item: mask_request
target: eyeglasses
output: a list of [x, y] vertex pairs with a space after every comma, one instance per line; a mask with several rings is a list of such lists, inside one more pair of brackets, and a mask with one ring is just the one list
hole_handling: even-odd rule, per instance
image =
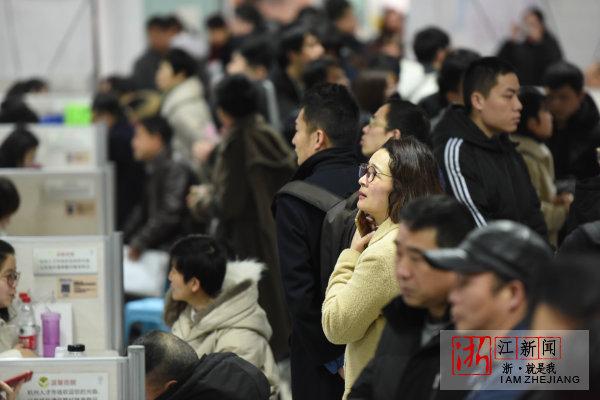
[[14, 287], [20, 278], [21, 273], [14, 271], [9, 274], [1, 277], [0, 279], [2, 278], [6, 279], [7, 282], [9, 286], [13, 286]]
[[374, 178], [379, 175], [387, 176], [388, 177], [392, 177], [391, 175], [378, 171], [375, 167], [375, 166], [364, 163], [359, 165], [359, 179], [366, 175], [366, 179], [368, 183], [369, 183], [373, 182]]

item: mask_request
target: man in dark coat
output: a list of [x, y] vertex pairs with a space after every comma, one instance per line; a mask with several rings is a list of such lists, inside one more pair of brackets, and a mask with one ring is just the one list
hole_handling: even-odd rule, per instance
[[[270, 127], [258, 113], [257, 92], [256, 86], [244, 75], [233, 75], [224, 79], [215, 90], [216, 104], [221, 121], [226, 130], [223, 139], [217, 148], [216, 163], [210, 185], [203, 185], [193, 190], [188, 201], [198, 214], [212, 213], [219, 221], [215, 237], [229, 248], [231, 258], [247, 259], [251, 258], [266, 263], [265, 277], [259, 282], [259, 302], [266, 312], [274, 333], [270, 343], [277, 360], [289, 356], [289, 341], [290, 325], [288, 312], [285, 306], [277, 256], [275, 223], [270, 207], [276, 192], [290, 179], [296, 168], [294, 156], [284, 139]], [[207, 201], [194, 193], [213, 193]]]
[[449, 306], [447, 298], [451, 288], [457, 283], [455, 274], [432, 268], [423, 258], [423, 251], [457, 246], [475, 225], [467, 208], [451, 197], [440, 195], [412, 201], [403, 208], [397, 237], [396, 276], [402, 293], [382, 310], [387, 322], [374, 357], [365, 368], [353, 386], [349, 399], [373, 399], [382, 400], [399, 398], [414, 399], [463, 399], [464, 393], [460, 391], [439, 391], [440, 344], [439, 331], [443, 329], [453, 329], [449, 319]]
[[478, 226], [485, 226], [490, 220], [507, 219], [523, 223], [545, 237], [547, 230], [541, 210], [540, 202], [531, 182], [524, 160], [508, 137], [508, 133], [515, 131], [519, 122], [522, 106], [518, 98], [519, 82], [513, 68], [496, 57], [486, 57], [472, 62], [465, 73], [463, 85], [464, 107], [456, 105], [448, 109], [432, 133], [435, 156], [444, 174], [446, 190], [468, 207]]
[[167, 121], [160, 117], [152, 117], [141, 120], [136, 126], [136, 130], [132, 144], [136, 160], [145, 162], [146, 174], [145, 188], [141, 202], [129, 217], [124, 229], [124, 240], [129, 246], [129, 258], [136, 261], [144, 250], [151, 249], [162, 249], [167, 250], [179, 237], [191, 233], [192, 229], [189, 212], [186, 206], [186, 196], [191, 185], [195, 183], [195, 177], [186, 164], [172, 159], [169, 145], [172, 135], [172, 131]]
[[515, 68], [521, 84], [526, 85], [541, 85], [544, 72], [549, 65], [559, 61], [563, 58], [559, 43], [551, 33], [546, 29], [544, 16], [540, 9], [533, 7], [526, 11], [523, 20], [526, 36], [524, 40], [520, 42], [521, 28], [517, 27], [513, 28], [513, 37], [504, 43], [498, 53], [498, 57], [512, 64]]
[[150, 400], [194, 400], [198, 399], [209, 400], [268, 400], [270, 392], [269, 382], [260, 370], [251, 364], [232, 353], [218, 353], [205, 355], [199, 360], [193, 348], [184, 341], [169, 333], [153, 331], [137, 339], [133, 344], [145, 346], [145, 376], [146, 398]]
[[148, 43], [148, 47], [144, 53], [135, 61], [132, 74], [132, 77], [138, 89], [147, 89], [156, 90], [155, 77], [161, 61], [163, 57], [169, 49], [171, 40], [174, 34], [172, 29], [170, 20], [167, 17], [155, 16], [149, 19], [146, 24], [146, 30]]
[[596, 149], [600, 146], [600, 113], [594, 101], [584, 90], [584, 76], [580, 69], [571, 63], [561, 62], [549, 67], [544, 76], [544, 84], [548, 92], [547, 100], [548, 108], [554, 118], [554, 132], [548, 143], [554, 159], [556, 179], [566, 179], [573, 178], [580, 180], [600, 175], [600, 166]]
[[[340, 359], [345, 347], [331, 344], [324, 335], [321, 324], [321, 308], [324, 297], [320, 261], [320, 244], [321, 228], [325, 212], [289, 194], [283, 194], [276, 197], [274, 204], [280, 265], [286, 299], [292, 320], [291, 352], [292, 391], [294, 399], [328, 399], [341, 398], [344, 388], [343, 381], [338, 372], [342, 365]], [[333, 84], [322, 84], [308, 91], [296, 121], [296, 132], [293, 142], [298, 159], [299, 168], [291, 180], [301, 180], [324, 189], [340, 197], [347, 197], [358, 189], [358, 170], [353, 148], [359, 129], [359, 114], [358, 107], [345, 86]]]

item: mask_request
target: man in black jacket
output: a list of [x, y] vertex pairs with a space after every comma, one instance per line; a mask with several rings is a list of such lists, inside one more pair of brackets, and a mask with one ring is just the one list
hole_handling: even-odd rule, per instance
[[[513, 26], [513, 32], [512, 37], [503, 44], [498, 53], [498, 57], [512, 64], [515, 68], [520, 81], [524, 85], [541, 85], [543, 74], [548, 65], [561, 60], [563, 58], [561, 49], [559, 44], [555, 37], [547, 29], [544, 16], [540, 9], [536, 7], [531, 7], [524, 13], [522, 27], [517, 26]], [[520, 36], [526, 36], [522, 40]]]
[[[290, 194], [281, 194], [275, 198], [277, 237], [280, 266], [285, 295], [292, 321], [291, 352], [292, 393], [295, 399], [327, 399], [342, 398], [343, 382], [338, 372], [342, 365], [339, 361], [345, 347], [331, 344], [326, 338], [321, 328], [321, 309], [324, 297], [320, 261], [320, 244], [321, 228], [325, 212]], [[358, 189], [358, 170], [352, 147], [358, 133], [359, 114], [358, 107], [346, 87], [335, 84], [322, 84], [308, 91], [296, 121], [296, 131], [293, 141], [299, 167], [292, 180], [301, 180], [317, 186], [343, 198], [347, 197]]]
[[446, 182], [446, 190], [468, 207], [478, 226], [485, 226], [490, 220], [507, 219], [523, 223], [545, 237], [547, 230], [541, 211], [539, 199], [533, 187], [526, 167], [521, 155], [516, 151], [515, 146], [508, 138], [508, 133], [516, 131], [522, 106], [518, 98], [519, 82], [513, 68], [496, 57], [486, 57], [472, 62], [465, 74], [463, 85], [464, 106], [453, 106], [448, 109], [432, 134], [436, 158], [443, 171]]
[[423, 258], [423, 251], [457, 246], [476, 225], [466, 207], [451, 197], [441, 195], [413, 201], [403, 208], [397, 239], [396, 274], [402, 294], [383, 309], [387, 321], [374, 358], [368, 364], [352, 388], [349, 399], [376, 399], [381, 400], [398, 398], [415, 399], [463, 398], [464, 393], [459, 391], [439, 392], [439, 330], [444, 329], [453, 329], [449, 319], [449, 307], [447, 297], [456, 280], [455, 274], [432, 268]]
[[193, 400], [197, 399], [210, 400], [265, 400], [269, 399], [270, 389], [268, 381], [261, 371], [251, 364], [232, 353], [218, 353], [205, 355], [199, 360], [196, 353], [192, 347], [184, 341], [169, 333], [153, 331], [137, 339], [134, 344], [145, 346], [145, 376], [146, 400]]
[[596, 150], [600, 145], [600, 114], [594, 100], [583, 90], [584, 76], [580, 69], [574, 65], [564, 62], [560, 62], [549, 67], [544, 76], [544, 83], [548, 93], [547, 100], [548, 108], [554, 118], [554, 132], [548, 143], [554, 159], [556, 179], [563, 179], [574, 178], [578, 180], [599, 176], [600, 170]]
[[172, 131], [167, 121], [161, 117], [150, 117], [140, 121], [137, 125], [132, 143], [135, 160], [146, 162], [146, 179], [142, 200], [129, 217], [124, 228], [124, 241], [130, 246], [129, 257], [133, 260], [137, 260], [145, 249], [168, 249], [173, 242], [180, 237], [191, 232], [189, 213], [186, 203], [186, 196], [191, 185], [195, 183], [195, 177], [187, 165], [171, 158], [170, 143], [172, 135]]

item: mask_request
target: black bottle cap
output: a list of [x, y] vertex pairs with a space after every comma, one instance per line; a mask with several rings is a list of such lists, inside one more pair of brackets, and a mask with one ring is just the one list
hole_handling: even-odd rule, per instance
[[68, 345], [67, 348], [68, 352], [84, 352], [85, 350], [85, 345], [83, 344], [71, 344], [73, 345]]

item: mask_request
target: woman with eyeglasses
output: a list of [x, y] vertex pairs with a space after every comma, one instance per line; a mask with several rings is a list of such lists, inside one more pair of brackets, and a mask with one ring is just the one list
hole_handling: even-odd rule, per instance
[[36, 357], [35, 353], [18, 345], [18, 334], [17, 327], [11, 323], [16, 316], [16, 311], [12, 307], [12, 303], [16, 296], [16, 288], [20, 275], [16, 268], [15, 250], [10, 244], [0, 239], [0, 358], [17, 357]]
[[346, 345], [344, 366], [345, 390], [344, 399], [348, 395], [355, 380], [374, 354], [384, 325], [381, 309], [399, 293], [394, 276], [395, 246], [400, 210], [407, 203], [416, 198], [441, 193], [436, 163], [432, 152], [423, 144], [411, 137], [397, 139], [391, 139], [372, 155], [368, 163], [359, 167], [359, 198], [357, 206], [359, 210], [356, 220], [357, 229], [350, 247], [341, 253], [329, 281], [322, 309], [322, 324], [325, 335], [333, 343]]

